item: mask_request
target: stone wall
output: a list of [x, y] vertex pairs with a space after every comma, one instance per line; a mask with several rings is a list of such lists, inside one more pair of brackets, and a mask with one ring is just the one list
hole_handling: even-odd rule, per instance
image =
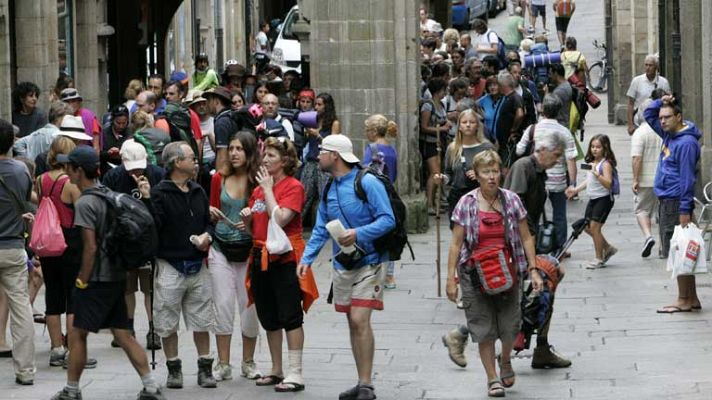
[[0, 0], [0, 94], [0, 118], [11, 121], [11, 74], [10, 72], [11, 68], [10, 59], [11, 61], [9, 14], [9, 0]]

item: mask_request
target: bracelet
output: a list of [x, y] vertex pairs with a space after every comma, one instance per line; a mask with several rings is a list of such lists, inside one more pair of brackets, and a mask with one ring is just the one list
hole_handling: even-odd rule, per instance
[[86, 289], [89, 285], [88, 283], [84, 283], [80, 278], [76, 278], [75, 282], [75, 286], [80, 289]]

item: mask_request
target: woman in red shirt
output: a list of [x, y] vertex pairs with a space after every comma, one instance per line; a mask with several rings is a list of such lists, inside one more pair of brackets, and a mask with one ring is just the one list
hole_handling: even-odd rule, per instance
[[[276, 385], [275, 390], [281, 393], [304, 390], [304, 381], [302, 375], [302, 353], [304, 338], [303, 329], [302, 294], [296, 271], [296, 262], [300, 259], [303, 248], [301, 212], [304, 201], [304, 187], [294, 176], [299, 166], [296, 149], [293, 143], [287, 139], [270, 137], [265, 141], [262, 166], [257, 174], [258, 187], [254, 191], [249, 201], [249, 206], [240, 213], [246, 226], [251, 227], [254, 244], [253, 252], [249, 261], [249, 288], [255, 303], [259, 321], [266, 331], [272, 360], [271, 374], [256, 381], [257, 386]], [[284, 231], [290, 240], [293, 250], [280, 254], [268, 254], [265, 245], [270, 218], [274, 220]], [[282, 330], [287, 336], [289, 363], [288, 374], [283, 378], [282, 365]]]

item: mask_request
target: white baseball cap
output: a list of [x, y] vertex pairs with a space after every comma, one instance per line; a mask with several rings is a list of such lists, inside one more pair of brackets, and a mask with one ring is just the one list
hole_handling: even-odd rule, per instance
[[321, 150], [336, 152], [346, 163], [359, 163], [360, 161], [353, 152], [353, 146], [351, 141], [346, 135], [340, 134], [332, 134], [323, 139], [321, 146]]
[[139, 143], [136, 142], [132, 139], [125, 141], [120, 150], [120, 154], [122, 159], [122, 164], [127, 171], [138, 169], [145, 169], [147, 164], [147, 153], [145, 147]]

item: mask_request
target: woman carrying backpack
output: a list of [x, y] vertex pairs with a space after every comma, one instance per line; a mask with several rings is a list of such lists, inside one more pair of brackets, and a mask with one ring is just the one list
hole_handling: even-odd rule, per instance
[[[390, 181], [395, 184], [397, 177], [397, 153], [395, 147], [390, 145], [386, 136], [393, 138], [397, 137], [398, 127], [394, 121], [391, 121], [381, 114], [377, 114], [369, 116], [365, 121], [365, 134], [369, 142], [364, 151], [364, 164], [377, 167], [382, 172], [389, 177]], [[387, 272], [384, 287], [386, 289], [396, 289], [395, 274], [395, 262], [390, 260], [387, 264]]]
[[574, 188], [566, 188], [566, 196], [571, 199], [586, 187], [589, 199], [584, 216], [590, 221], [586, 231], [593, 239], [595, 251], [595, 259], [586, 265], [586, 269], [596, 269], [605, 267], [608, 260], [618, 251], [616, 247], [609, 244], [602, 233], [602, 228], [614, 204], [618, 181], [616, 169], [616, 159], [611, 147], [609, 137], [604, 134], [598, 134], [591, 138], [585, 160], [590, 167], [586, 181]]
[[254, 305], [248, 306], [248, 295], [244, 284], [247, 271], [247, 260], [253, 245], [252, 237], [241, 220], [240, 213], [256, 186], [256, 177], [260, 162], [255, 135], [247, 131], [240, 131], [231, 137], [228, 149], [229, 161], [222, 169], [212, 176], [210, 196], [210, 208], [211, 218], [216, 221], [214, 240], [208, 255], [216, 313], [215, 333], [218, 352], [218, 362], [214, 369], [214, 376], [217, 381], [232, 379], [232, 368], [230, 364], [231, 344], [235, 315], [235, 300], [237, 300], [242, 338], [242, 352], [241, 375], [248, 379], [256, 379], [262, 376], [254, 361], [254, 356], [259, 330], [259, 325]]
[[[82, 243], [79, 229], [74, 226], [74, 207], [81, 194], [77, 186], [71, 183], [65, 171], [65, 165], [57, 162], [57, 155], [67, 155], [75, 148], [75, 144], [70, 138], [63, 136], [57, 136], [52, 143], [48, 155], [48, 164], [51, 170], [44, 173], [37, 178], [36, 186], [39, 198], [48, 197], [56, 208], [64, 237], [67, 247], [60, 257], [40, 257], [46, 289], [45, 293], [46, 311], [46, 323], [50, 338], [51, 346], [49, 361], [50, 366], [64, 366], [68, 351], [63, 344], [64, 340], [61, 325], [61, 314], [66, 314], [66, 327], [67, 337], [73, 334], [73, 324], [74, 316], [72, 296], [81, 263]], [[96, 360], [88, 357], [86, 368], [96, 368]]]

